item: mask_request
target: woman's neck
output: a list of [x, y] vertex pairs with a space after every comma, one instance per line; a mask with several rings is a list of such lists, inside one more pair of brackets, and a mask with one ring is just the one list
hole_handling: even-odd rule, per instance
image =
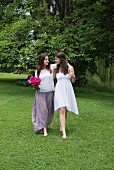
[[46, 65], [44, 65], [42, 69], [46, 69]]

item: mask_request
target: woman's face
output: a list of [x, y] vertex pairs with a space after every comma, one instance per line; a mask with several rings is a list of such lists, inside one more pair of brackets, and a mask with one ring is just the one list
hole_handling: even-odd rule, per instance
[[58, 64], [60, 63], [60, 59], [56, 57], [55, 58], [55, 63]]
[[49, 59], [47, 55], [44, 60], [44, 66], [47, 66], [49, 63]]

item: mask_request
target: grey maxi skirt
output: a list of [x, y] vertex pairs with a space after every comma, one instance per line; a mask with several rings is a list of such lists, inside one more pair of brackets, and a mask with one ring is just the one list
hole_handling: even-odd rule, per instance
[[42, 129], [43, 128], [47, 128], [47, 127], [52, 121], [54, 114], [54, 106], [53, 93], [52, 91], [50, 92], [36, 92], [35, 97], [34, 105], [32, 109], [32, 122], [34, 126], [34, 131], [37, 131]]

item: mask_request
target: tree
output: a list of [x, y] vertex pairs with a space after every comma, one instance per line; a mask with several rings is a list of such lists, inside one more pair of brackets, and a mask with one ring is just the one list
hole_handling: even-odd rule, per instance
[[[64, 51], [67, 55], [68, 60], [72, 63], [77, 70], [80, 70], [78, 77], [86, 75], [86, 70], [89, 70], [93, 75], [97, 70], [96, 61], [98, 61], [101, 57], [105, 63], [106, 68], [111, 66], [114, 61], [114, 51], [113, 47], [114, 33], [114, 13], [113, 11], [114, 5], [113, 1], [109, 0], [110, 1], [102, 0], [101, 1], [97, 0], [92, 1], [90, 0], [64, 0], [66, 1], [58, 0], [36, 0], [10, 1], [1, 1], [0, 22], [1, 23], [0, 30], [0, 56], [0, 63], [2, 67], [9, 68], [14, 70], [20, 67], [22, 69], [35, 68], [35, 63], [37, 62], [38, 56], [42, 52], [48, 52], [49, 56], [51, 56], [51, 60], [53, 61], [53, 54], [60, 50]], [[15, 68], [13, 67], [15, 64]]]

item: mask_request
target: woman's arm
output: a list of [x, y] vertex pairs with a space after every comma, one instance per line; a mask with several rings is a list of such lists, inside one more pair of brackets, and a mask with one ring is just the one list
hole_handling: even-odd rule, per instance
[[37, 70], [35, 70], [35, 77], [37, 77]]
[[50, 65], [52, 70], [56, 69], [57, 65], [56, 63], [54, 64], [52, 64]]
[[76, 80], [76, 76], [75, 75], [73, 66], [71, 66], [68, 62], [69, 72], [70, 77], [71, 75], [71, 80], [73, 84]]
[[56, 64], [52, 64], [50, 65], [52, 70], [53, 75], [53, 79], [57, 78], [56, 77], [56, 70], [57, 64], [55, 63]]

